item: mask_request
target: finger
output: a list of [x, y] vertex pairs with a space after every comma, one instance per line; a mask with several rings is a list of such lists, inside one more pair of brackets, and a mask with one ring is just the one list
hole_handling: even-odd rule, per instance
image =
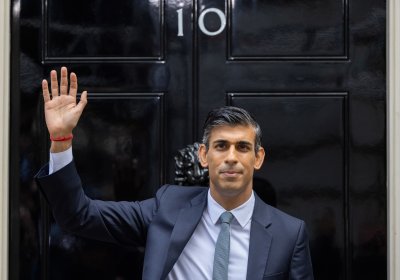
[[62, 67], [61, 70], [61, 75], [60, 90], [60, 94], [63, 95], [67, 95], [68, 93], [68, 72], [66, 67]]
[[43, 98], [45, 103], [49, 101], [50, 101], [50, 94], [49, 92], [47, 80], [44, 79], [42, 82], [42, 88]]
[[80, 99], [79, 103], [77, 105], [78, 109], [82, 112], [85, 107], [87, 103], [87, 91], [84, 91], [81, 96]]
[[77, 93], [78, 84], [77, 82], [77, 78], [76, 74], [72, 72], [70, 75], [70, 87], [69, 94], [74, 97], [76, 97]]
[[51, 93], [53, 99], [56, 96], [58, 96], [58, 87], [57, 72], [54, 70], [52, 70], [50, 74], [51, 84]]

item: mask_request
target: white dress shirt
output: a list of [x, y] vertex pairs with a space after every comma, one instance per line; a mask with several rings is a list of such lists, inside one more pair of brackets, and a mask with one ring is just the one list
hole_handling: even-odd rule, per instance
[[73, 159], [72, 151], [72, 147], [71, 147], [65, 151], [57, 153], [50, 153], [49, 162], [49, 175], [59, 170], [69, 164]]
[[[212, 279], [213, 265], [215, 246], [220, 229], [219, 217], [226, 210], [213, 199], [209, 190], [207, 201], [207, 206], [204, 211], [201, 219], [195, 230], [166, 279], [170, 280], [193, 279], [199, 280], [204, 279]], [[251, 219], [254, 208], [255, 200], [253, 192], [251, 196], [245, 203], [230, 211], [235, 216], [230, 227], [230, 252], [228, 270], [228, 279], [233, 280], [241, 280], [246, 279], [248, 259], [249, 242], [250, 238]]]
[[[207, 205], [200, 221], [192, 235], [166, 279], [171, 280], [179, 280], [194, 279], [198, 280], [207, 279], [212, 279], [213, 265], [215, 246], [220, 229], [219, 217], [226, 210], [216, 202], [208, 190]], [[251, 219], [254, 208], [255, 201], [254, 192], [251, 196], [245, 203], [230, 211], [235, 216], [230, 227], [230, 252], [228, 270], [228, 279], [233, 280], [241, 280], [246, 279], [248, 259], [249, 242], [250, 238]], [[49, 174], [58, 171], [73, 160], [72, 147], [62, 153], [50, 153], [49, 170]]]

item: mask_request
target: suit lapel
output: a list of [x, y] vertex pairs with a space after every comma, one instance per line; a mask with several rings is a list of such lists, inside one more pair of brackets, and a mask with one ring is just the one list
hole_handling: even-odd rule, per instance
[[202, 216], [205, 207], [207, 203], [207, 191], [205, 191], [200, 194], [191, 200], [188, 206], [181, 209], [171, 235], [171, 240], [169, 246], [168, 253], [163, 273], [161, 279], [164, 279], [171, 270], [185, 246], [189, 240], [193, 233]]
[[267, 229], [271, 224], [270, 212], [268, 211], [266, 206], [256, 194], [255, 197], [256, 199], [252, 218], [250, 235], [249, 254], [247, 273], [247, 279], [262, 279], [265, 271], [272, 239], [271, 235]]

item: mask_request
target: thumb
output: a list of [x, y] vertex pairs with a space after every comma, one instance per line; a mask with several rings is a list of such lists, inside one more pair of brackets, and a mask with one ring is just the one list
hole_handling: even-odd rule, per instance
[[81, 96], [80, 99], [79, 104], [78, 102], [77, 106], [80, 111], [84, 111], [83, 110], [85, 107], [88, 101], [87, 100], [87, 91], [84, 91]]

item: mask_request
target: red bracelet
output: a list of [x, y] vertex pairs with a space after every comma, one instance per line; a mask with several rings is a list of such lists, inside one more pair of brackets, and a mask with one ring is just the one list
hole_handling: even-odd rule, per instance
[[53, 141], [59, 142], [60, 141], [65, 141], [73, 139], [73, 134], [71, 134], [66, 136], [56, 137], [50, 136], [50, 140]]

